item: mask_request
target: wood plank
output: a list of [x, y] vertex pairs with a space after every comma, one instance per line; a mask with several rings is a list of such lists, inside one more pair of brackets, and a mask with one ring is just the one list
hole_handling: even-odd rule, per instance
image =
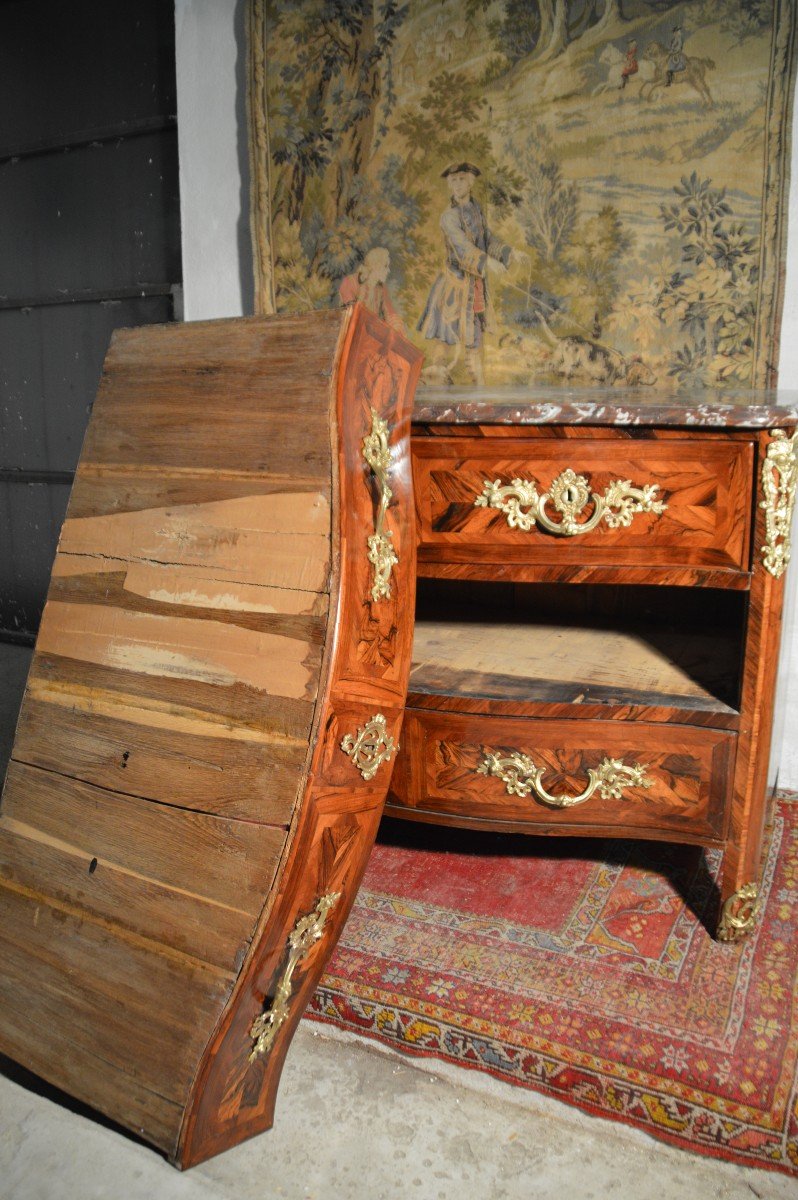
[[[132, 332], [116, 340], [104, 374], [83, 453], [83, 461], [94, 464], [162, 465], [203, 470], [248, 470], [290, 477], [295, 468], [300, 475], [329, 473], [330, 455], [329, 424], [325, 407], [318, 403], [319, 393], [325, 391], [340, 329], [340, 313], [314, 313], [315, 329], [311, 343], [302, 317], [283, 317], [267, 323], [253, 319], [222, 330], [217, 322], [198, 322], [182, 328], [183, 337], [173, 338], [167, 332], [145, 341]], [[280, 378], [280, 390], [264, 395], [265, 382]], [[220, 381], [224, 379], [225, 403], [220, 404]]]
[[[259, 318], [118, 335], [110, 351], [57, 561], [0, 818], [0, 956], [4, 969], [0, 1024], [4, 1049], [127, 1125], [132, 1120], [119, 1077], [134, 1080], [136, 1128], [186, 1167], [269, 1124], [285, 1048], [354, 897], [376, 829], [390, 771], [368, 781], [339, 743], [379, 710], [398, 739], [412, 636], [406, 599], [415, 571], [409, 466], [409, 407], [422, 356], [370, 314], [358, 308], [268, 321]], [[323, 937], [297, 969], [287, 1018], [271, 1051], [252, 1062], [253, 1022], [274, 995], [290, 935], [322, 902], [336, 908]], [[364, 441], [375, 433], [375, 413], [388, 422], [390, 491], [364, 458]], [[384, 530], [396, 553], [387, 596], [378, 599], [369, 538]]]
[[136, 696], [124, 697], [94, 688], [49, 689], [33, 680], [19, 720], [14, 748], [15, 761], [61, 773], [68, 762], [71, 777], [111, 790], [154, 800], [168, 799], [169, 805], [278, 826], [289, 822], [307, 752], [306, 739], [291, 738], [275, 730], [239, 727], [171, 706], [147, 706]]
[[85, 913], [121, 930], [138, 935], [231, 973], [237, 969], [254, 928], [254, 916], [238, 909], [208, 901], [203, 896], [167, 886], [156, 880], [123, 868], [105, 858], [89, 857], [81, 828], [64, 831], [64, 841], [11, 818], [4, 813], [0, 815], [0, 878], [22, 890], [32, 892], [42, 888], [57, 902], [78, 904]]
[[[172, 1103], [183, 1102], [209, 1027], [231, 987], [231, 978], [184, 957], [163, 955], [73, 911], [50, 904], [41, 895], [18, 893], [3, 882], [0, 886], [0, 943], [3, 965], [0, 991], [4, 1012], [20, 1014], [14, 1024], [36, 1030], [39, 1044], [53, 1058], [48, 1078], [63, 1087], [59, 1062], [64, 1057], [88, 1065], [98, 1058]], [[109, 1072], [97, 1069], [86, 1083], [91, 1103], [120, 1117], [105, 1100]], [[9, 1053], [18, 1055], [18, 1038], [4, 1018], [3, 1043]]]
[[69, 513], [61, 534], [58, 554], [95, 555], [104, 560], [118, 560], [120, 569], [126, 562], [197, 568], [219, 581], [320, 592], [327, 589], [329, 569], [329, 506], [324, 494], [311, 492], [295, 495], [288, 492], [271, 495], [243, 497], [222, 501], [74, 519]]
[[164, 465], [141, 464], [134, 466], [124, 463], [98, 464], [82, 461], [70, 496], [70, 517], [75, 519], [151, 509], [235, 500], [243, 495], [262, 496], [289, 491], [296, 495], [307, 492], [321, 493], [329, 504], [331, 483], [328, 465], [320, 465], [312, 473], [306, 464], [304, 469], [270, 475], [260, 470], [245, 470], [233, 467], [200, 470], [196, 465], [180, 468]]
[[741, 723], [740, 713], [732, 710], [722, 711], [692, 707], [684, 698], [678, 698], [674, 704], [653, 706], [645, 703], [629, 704], [618, 704], [609, 696], [588, 701], [583, 699], [576, 703], [560, 700], [545, 701], [525, 698], [504, 699], [488, 699], [482, 696], [470, 697], [446, 694], [442, 691], [425, 693], [414, 691], [412, 697], [414, 710], [427, 710], [489, 716], [523, 716], [537, 719], [566, 719], [574, 721], [599, 720], [625, 723], [641, 721], [666, 725], [675, 721], [700, 727], [737, 731]]
[[76, 604], [50, 600], [46, 608], [47, 617], [40, 632], [38, 645], [43, 653], [157, 677], [167, 676], [224, 687], [239, 683], [272, 695], [313, 701], [318, 681], [318, 652], [313, 653], [307, 643], [294, 639], [242, 629], [232, 625], [195, 619], [140, 614], [97, 604]]
[[615, 566], [600, 564], [585, 566], [574, 564], [531, 564], [518, 560], [503, 563], [474, 561], [469, 550], [456, 547], [421, 546], [419, 550], [418, 578], [507, 581], [534, 583], [657, 585], [710, 588], [744, 592], [750, 588], [751, 576], [749, 572], [668, 565], [660, 565], [653, 567]]
[[[142, 335], [138, 329], [130, 329], [114, 340], [107, 367], [122, 372], [126, 367], [144, 379], [144, 390], [152, 391], [151, 377], [156, 377], [155, 390], [159, 391], [158, 379], [169, 379], [170, 388], [161, 390], [168, 396], [193, 374], [215, 380], [214, 405], [223, 402], [219, 377], [223, 374], [224, 394], [229, 397], [235, 387], [235, 380], [243, 378], [258, 392], [264, 412], [270, 412], [273, 404], [279, 408], [281, 398], [292, 383], [301, 383], [317, 407], [327, 411], [329, 384], [343, 316], [340, 310], [325, 309], [307, 313], [282, 314], [265, 319], [259, 316], [223, 321], [214, 319], [159, 327]], [[193, 383], [185, 383], [185, 388], [190, 391]]]
[[237, 715], [232, 727], [245, 731], [252, 730], [286, 738], [307, 738], [313, 711], [313, 701], [269, 695], [240, 683], [227, 687], [169, 676], [142, 675], [116, 668], [103, 667], [63, 657], [37, 652], [32, 662], [28, 685], [38, 697], [62, 704], [65, 694], [87, 697], [96, 689], [100, 705], [119, 703], [122, 717], [136, 720], [129, 713], [138, 707], [144, 715], [142, 719], [148, 721], [150, 711], [169, 712], [190, 722], [200, 721], [231, 726], [229, 715], [233, 710]]
[[259, 912], [272, 880], [285, 839], [284, 830], [180, 809], [105, 790], [51, 772], [21, 764], [11, 759], [2, 815], [84, 850], [88, 863], [94, 856], [166, 885], [251, 914]]
[[227, 583], [197, 569], [150, 564], [134, 563], [122, 570], [112, 560], [80, 555], [60, 555], [52, 576], [49, 599], [64, 602], [107, 603], [115, 608], [138, 612], [208, 620], [304, 641], [310, 646], [321, 646], [326, 628], [327, 594], [276, 587]]
[[[89, 432], [85, 452], [89, 461], [97, 463], [124, 463], [138, 465], [161, 461], [171, 466], [209, 468], [215, 463], [228, 464], [245, 470], [289, 474], [291, 461], [301, 462], [306, 470], [321, 473], [329, 459], [329, 427], [317, 418], [300, 419], [303, 392], [297, 393], [294, 411], [269, 424], [269, 438], [264, 438], [263, 411], [256, 406], [262, 397], [256, 386], [248, 393], [237, 389], [231, 411], [204, 413], [202, 423], [195, 421], [204, 401], [218, 392], [218, 384], [196, 381], [194, 403], [181, 406], [174, 403], [166, 413], [154, 407], [149, 409], [150, 421], [144, 421], [149, 405], [140, 413], [137, 406], [145, 394], [139, 390], [146, 377], [130, 390], [130, 399], [115, 407], [113, 415]], [[230, 412], [235, 411], [234, 430]], [[241, 404], [245, 396], [250, 403]]]
[[[55, 600], [85, 596], [90, 599], [113, 588], [113, 599], [121, 607], [126, 596], [160, 605], [169, 605], [169, 613], [182, 607], [199, 608], [216, 620], [229, 619], [245, 627], [287, 632], [289, 627], [277, 625], [278, 618], [297, 617], [325, 617], [328, 610], [327, 593], [258, 584], [237, 584], [234, 589], [225, 581], [197, 568], [156, 563], [129, 563], [123, 572], [113, 561], [92, 555], [70, 555], [60, 556], [53, 572]], [[288, 636], [309, 637], [308, 630], [315, 628], [307, 621], [296, 626], [300, 632]], [[273, 623], [251, 621], [255, 615], [273, 617]], [[157, 611], [141, 605], [137, 611]], [[319, 633], [310, 640], [321, 641]], [[317, 621], [316, 628], [323, 627], [323, 622]]]
[[[106, 1061], [89, 1045], [68, 1040], [65, 1025], [60, 1022], [60, 996], [37, 992], [29, 995], [26, 965], [8, 956], [4, 961], [0, 981], [0, 1001], [4, 1015], [0, 1028], [0, 1052], [25, 1065], [27, 1069], [114, 1120], [124, 1113], [130, 1129], [168, 1154], [172, 1152], [179, 1132], [182, 1110], [179, 1104], [162, 1096], [122, 1069]], [[40, 1033], [41, 1029], [59, 1028], [64, 1040], [55, 1054], [51, 1038], [43, 1038]], [[18, 1007], [18, 991], [24, 995], [27, 1003], [24, 1011]]]

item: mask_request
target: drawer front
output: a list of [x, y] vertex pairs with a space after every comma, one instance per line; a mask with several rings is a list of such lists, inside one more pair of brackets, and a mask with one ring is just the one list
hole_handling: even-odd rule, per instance
[[754, 450], [752, 443], [719, 438], [672, 440], [645, 439], [417, 438], [412, 445], [420, 560], [593, 566], [708, 567], [741, 571], [748, 570]]
[[456, 817], [492, 824], [519, 823], [544, 832], [582, 828], [598, 833], [716, 842], [725, 838], [727, 803], [736, 735], [723, 731], [688, 726], [588, 721], [509, 719], [407, 710], [401, 748], [389, 795], [389, 806], [439, 814], [445, 819]]

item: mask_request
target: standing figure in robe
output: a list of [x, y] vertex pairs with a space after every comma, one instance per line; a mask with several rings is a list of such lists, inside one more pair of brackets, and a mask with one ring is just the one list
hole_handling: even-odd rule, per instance
[[[464, 353], [467, 371], [475, 383], [481, 385], [484, 381], [482, 358], [485, 331], [488, 326], [488, 273], [503, 275], [512, 261], [529, 262], [529, 255], [524, 251], [517, 251], [491, 234], [482, 208], [472, 196], [473, 183], [481, 174], [480, 169], [469, 161], [450, 164], [442, 174], [448, 185], [451, 200], [439, 220], [444, 242], [444, 267], [433, 284], [417, 327], [426, 339], [435, 343], [430, 356], [433, 366], [446, 366], [449, 373]], [[455, 347], [455, 353], [447, 364], [448, 347]]]

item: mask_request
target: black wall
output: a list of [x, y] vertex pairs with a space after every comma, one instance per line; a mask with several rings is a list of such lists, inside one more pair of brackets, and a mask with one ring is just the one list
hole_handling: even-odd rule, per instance
[[0, 639], [32, 640], [38, 623], [72, 478], [111, 333], [117, 327], [172, 320], [179, 302], [181, 276], [173, 3], [169, 0], [0, 0]]

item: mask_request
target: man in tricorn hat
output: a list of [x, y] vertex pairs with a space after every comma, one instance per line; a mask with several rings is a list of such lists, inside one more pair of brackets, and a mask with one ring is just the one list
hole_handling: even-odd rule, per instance
[[431, 359], [441, 366], [448, 346], [458, 347], [448, 366], [449, 370], [455, 365], [464, 349], [466, 365], [475, 383], [483, 383], [483, 374], [481, 354], [487, 320], [488, 294], [486, 277], [488, 272], [503, 274], [511, 261], [530, 261], [527, 252], [514, 250], [490, 234], [483, 211], [471, 194], [474, 182], [481, 172], [475, 164], [465, 161], [451, 164], [441, 173], [449, 186], [450, 202], [439, 221], [444, 238], [445, 258], [444, 267], [431, 288], [418, 328], [427, 339], [438, 343]]
[[683, 51], [684, 43], [684, 38], [681, 26], [677, 25], [673, 27], [671, 39], [668, 48], [668, 57], [666, 65], [666, 86], [671, 86], [675, 74], [686, 70], [687, 62]]

